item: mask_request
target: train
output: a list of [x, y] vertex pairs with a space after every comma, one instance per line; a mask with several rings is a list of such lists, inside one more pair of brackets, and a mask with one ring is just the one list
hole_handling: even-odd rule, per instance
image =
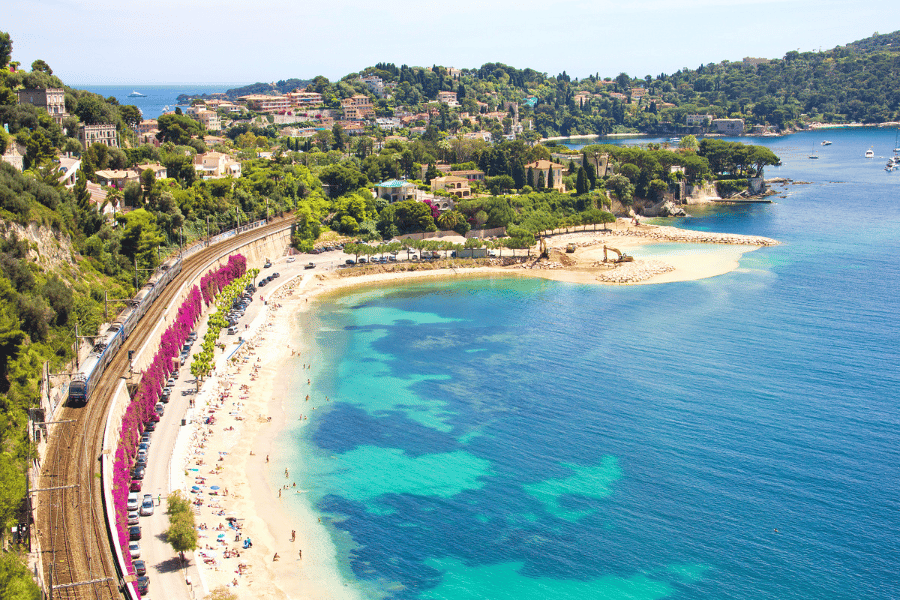
[[161, 267], [130, 301], [128, 307], [101, 333], [95, 339], [94, 345], [87, 359], [80, 365], [69, 384], [68, 398], [69, 404], [85, 404], [89, 401], [95, 384], [102, 376], [114, 356], [128, 338], [148, 309], [170, 283], [178, 276], [182, 268], [183, 258], [179, 256], [164, 263]]

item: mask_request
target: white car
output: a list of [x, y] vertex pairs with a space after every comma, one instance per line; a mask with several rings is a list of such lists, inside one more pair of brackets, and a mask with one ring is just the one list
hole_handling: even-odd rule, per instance
[[148, 498], [146, 494], [145, 496], [140, 509], [140, 516], [151, 516], [154, 511], [154, 507], [152, 497]]
[[136, 559], [141, 556], [141, 552], [140, 547], [138, 542], [129, 542], [129, 551], [132, 559]]
[[295, 262], [295, 257], [293, 256], [289, 256], [286, 262], [291, 263]]
[[127, 511], [137, 511], [140, 506], [140, 500], [137, 492], [133, 492], [129, 494], [127, 501]]

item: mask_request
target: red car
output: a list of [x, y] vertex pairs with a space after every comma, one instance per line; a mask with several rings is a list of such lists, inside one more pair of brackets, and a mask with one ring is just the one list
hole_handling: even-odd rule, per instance
[[130, 485], [129, 491], [134, 492], [140, 492], [142, 488], [142, 481], [140, 480], [132, 480], [131, 484]]

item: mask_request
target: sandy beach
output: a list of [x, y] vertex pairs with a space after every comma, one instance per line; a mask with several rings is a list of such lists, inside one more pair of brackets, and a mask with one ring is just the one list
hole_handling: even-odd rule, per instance
[[[771, 240], [645, 226], [606, 231], [569, 233], [550, 237], [551, 259], [542, 263], [531, 261], [504, 266], [500, 260], [481, 268], [389, 271], [380, 266], [317, 272], [285, 267], [284, 284], [268, 291], [267, 304], [245, 331], [243, 346], [227, 346], [214, 376], [207, 380], [197, 400], [189, 452], [184, 459], [183, 489], [194, 503], [200, 546], [194, 555], [206, 591], [225, 586], [240, 598], [311, 598], [352, 599], [369, 597], [358, 583], [344, 579], [339, 568], [337, 553], [328, 531], [303, 498], [302, 490], [286, 469], [283, 474], [274, 443], [292, 411], [285, 410], [291, 381], [305, 366], [308, 349], [301, 347], [298, 316], [314, 304], [313, 297], [349, 287], [440, 277], [530, 276], [584, 284], [645, 284], [700, 279], [734, 271], [742, 254], [776, 242]], [[604, 244], [635, 256], [634, 262], [613, 265], [602, 262]], [[683, 252], [652, 253], [654, 244], [679, 241], [701, 243], [706, 244], [699, 250], [692, 244]], [[301, 428], [325, 399], [310, 398], [304, 407]], [[565, 252], [567, 244], [576, 244], [575, 253]]]

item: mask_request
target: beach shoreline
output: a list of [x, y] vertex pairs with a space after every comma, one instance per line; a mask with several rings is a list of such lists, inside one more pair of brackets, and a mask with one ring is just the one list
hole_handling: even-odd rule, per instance
[[[352, 600], [373, 597], [375, 590], [365, 590], [365, 582], [352, 581], [344, 574], [332, 534], [305, 498], [302, 489], [288, 471], [290, 461], [275, 443], [295, 427], [287, 422], [299, 411], [303, 427], [314, 409], [324, 408], [323, 398], [312, 398], [300, 408], [288, 405], [305, 375], [313, 387], [312, 348], [304, 346], [300, 318], [315, 307], [321, 297], [361, 287], [395, 285], [438, 279], [536, 277], [578, 284], [644, 284], [696, 280], [734, 271], [742, 254], [777, 242], [763, 238], [694, 232], [667, 227], [645, 226], [617, 230], [562, 233], [548, 239], [552, 260], [511, 265], [375, 272], [381, 266], [322, 272], [305, 271], [295, 265], [279, 287], [267, 291], [264, 309], [248, 327], [243, 345], [225, 349], [214, 377], [207, 381], [210, 406], [198, 408], [193, 441], [185, 472], [183, 491], [199, 488], [190, 500], [203, 499], [203, 506], [195, 506], [196, 523], [203, 527], [195, 557], [206, 590], [227, 586], [239, 599], [317, 597]], [[604, 247], [611, 245], [636, 257], [635, 262], [611, 266], [601, 262]], [[684, 254], [641, 255], [658, 244], [676, 241], [687, 242]], [[628, 268], [636, 272], [631, 280], [619, 282], [602, 276], [606, 273], [624, 273]], [[549, 269], [555, 260], [574, 262]], [[569, 244], [575, 244], [576, 253], [564, 252]], [[245, 538], [252, 539], [252, 547], [242, 548]], [[211, 494], [211, 485], [218, 485], [221, 493]], [[694, 245], [705, 239], [702, 253]], [[225, 549], [240, 554], [225, 558]]]

